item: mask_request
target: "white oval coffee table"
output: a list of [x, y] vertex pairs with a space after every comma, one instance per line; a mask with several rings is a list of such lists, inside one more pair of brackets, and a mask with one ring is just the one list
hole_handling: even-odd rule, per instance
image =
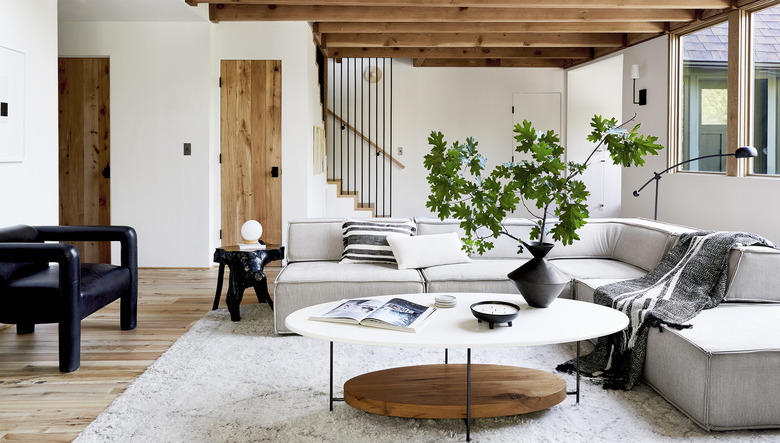
[[[522, 414], [548, 408], [564, 400], [567, 394], [576, 394], [579, 402], [579, 373], [575, 392], [567, 392], [565, 379], [550, 372], [512, 366], [471, 364], [471, 349], [512, 346], [528, 346], [577, 342], [577, 356], [579, 360], [579, 342], [617, 332], [628, 327], [628, 318], [619, 311], [590, 303], [559, 298], [547, 308], [530, 308], [520, 294], [457, 293], [458, 304], [455, 308], [438, 309], [416, 333], [338, 323], [309, 320], [310, 316], [318, 314], [341, 302], [332, 302], [304, 308], [289, 315], [285, 325], [292, 331], [304, 336], [330, 341], [330, 406], [332, 411], [333, 401], [343, 400], [352, 406], [368, 412], [403, 417], [430, 418], [466, 418], [466, 441], [470, 440], [470, 418], [475, 417], [489, 417]], [[361, 375], [345, 382], [343, 398], [333, 398], [333, 342], [380, 346], [407, 347], [467, 348], [467, 363], [400, 367]], [[489, 300], [509, 302], [520, 306], [521, 311], [511, 326], [497, 325], [492, 330], [487, 323], [479, 323], [470, 310], [471, 304]], [[400, 297], [422, 305], [434, 306], [435, 293], [370, 297], [383, 300]]]

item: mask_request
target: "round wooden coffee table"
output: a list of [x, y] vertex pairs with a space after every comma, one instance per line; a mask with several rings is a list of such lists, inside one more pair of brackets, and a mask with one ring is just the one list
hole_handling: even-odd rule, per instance
[[[310, 320], [310, 316], [318, 314], [340, 302], [334, 302], [308, 307], [292, 313], [286, 320], [287, 327], [298, 334], [330, 341], [331, 409], [334, 401], [343, 400], [352, 406], [368, 412], [401, 417], [430, 418], [466, 418], [466, 439], [470, 441], [470, 421], [472, 417], [490, 417], [522, 414], [548, 408], [563, 401], [568, 394], [576, 394], [579, 402], [579, 375], [575, 391], [568, 392], [564, 378], [549, 372], [512, 366], [479, 364], [471, 364], [471, 349], [511, 346], [528, 346], [576, 342], [579, 359], [579, 341], [598, 337], [622, 330], [628, 325], [628, 318], [619, 311], [585, 302], [559, 299], [547, 308], [533, 308], [528, 306], [520, 294], [459, 293], [457, 307], [437, 310], [417, 333], [395, 331], [370, 327]], [[467, 363], [399, 367], [361, 375], [345, 382], [343, 399], [333, 397], [333, 341], [366, 345], [405, 347], [467, 348]], [[487, 323], [479, 323], [469, 310], [472, 303], [489, 300], [511, 302], [521, 307], [521, 311], [510, 327], [499, 324], [492, 330]], [[436, 293], [371, 297], [379, 299], [403, 298], [419, 304], [433, 306]]]

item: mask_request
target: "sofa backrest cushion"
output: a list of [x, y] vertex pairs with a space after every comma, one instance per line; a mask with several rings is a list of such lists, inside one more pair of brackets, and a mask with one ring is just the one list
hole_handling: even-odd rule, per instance
[[725, 301], [730, 302], [763, 302], [780, 303], [780, 271], [780, 250], [767, 247], [751, 246], [749, 247], [740, 247], [732, 249], [729, 262], [729, 271]]
[[[48, 263], [10, 262], [0, 262], [0, 284], [16, 279], [31, 275], [47, 268]], [[19, 243], [40, 242], [38, 239], [38, 232], [34, 227], [23, 225], [17, 225], [9, 227], [0, 228], [0, 243]]]
[[[522, 254], [518, 254], [518, 242], [514, 239], [505, 235], [500, 235], [499, 237], [490, 239], [494, 246], [491, 250], [485, 252], [481, 257], [478, 253], [471, 254], [471, 258], [494, 258], [498, 259], [513, 258], [531, 258], [530, 254], [525, 248]], [[426, 235], [456, 232], [461, 239], [465, 232], [460, 227], [460, 221], [455, 219], [450, 219], [440, 220], [436, 218], [418, 217], [415, 220], [418, 226], [418, 235]], [[532, 222], [526, 219], [517, 218], [505, 219], [504, 226], [507, 231], [513, 236], [526, 241], [533, 225]], [[490, 237], [492, 234], [485, 229], [481, 228], [476, 232], [480, 235]]]
[[[311, 218], [291, 220], [288, 224], [288, 237], [286, 251], [287, 262], [318, 261], [337, 261], [341, 260], [344, 249], [342, 225], [348, 219], [342, 218]], [[367, 218], [360, 220], [372, 221], [382, 223], [410, 223], [410, 218]]]
[[342, 226], [345, 219], [341, 218], [312, 218], [310, 219], [299, 219], [288, 221], [288, 244], [286, 248], [286, 257], [288, 262], [313, 261], [340, 261], [343, 251]]
[[450, 233], [436, 234], [419, 236], [419, 235], [412, 236], [392, 234], [385, 237], [391, 248], [399, 269], [415, 269], [454, 264], [472, 262], [463, 249], [461, 241], [456, 233]]
[[580, 240], [568, 246], [558, 245], [548, 254], [548, 258], [609, 258], [619, 260], [649, 271], [654, 269], [676, 240], [679, 234], [691, 230], [684, 227], [638, 219], [591, 219], [579, 231]]

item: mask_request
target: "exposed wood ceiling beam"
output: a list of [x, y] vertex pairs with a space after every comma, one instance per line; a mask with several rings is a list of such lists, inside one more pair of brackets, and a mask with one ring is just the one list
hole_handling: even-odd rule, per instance
[[633, 9], [629, 10], [607, 9], [551, 8], [530, 9], [508, 8], [467, 8], [445, 7], [386, 7], [328, 6], [314, 5], [306, 6], [230, 4], [212, 4], [210, 8], [210, 19], [217, 22], [222, 21], [305, 21], [332, 22], [355, 21], [375, 22], [379, 16], [386, 22], [578, 22], [600, 22], [604, 21], [627, 22], [688, 22], [696, 19], [695, 11], [682, 9]]
[[[723, 9], [731, 7], [731, 0], [316, 0], [312, 1], [290, 0], [184, 0], [191, 5], [200, 3], [211, 4], [274, 5], [290, 5], [357, 6], [363, 7], [386, 6], [398, 7], [402, 6], [413, 7], [500, 8], [581, 8], [604, 9]], [[750, 3], [745, 0], [741, 0], [742, 3]]]
[[211, 21], [305, 21], [310, 23], [315, 43], [327, 57], [344, 58], [412, 58], [415, 66], [464, 66], [571, 67], [671, 32], [697, 30], [722, 20], [733, 8], [756, 9], [778, 4], [778, 0], [311, 0], [182, 0], [191, 5], [208, 4]]
[[424, 59], [415, 59], [414, 66], [419, 67], [516, 67], [529, 67], [538, 68], [542, 67], [557, 68], [564, 68], [571, 64], [569, 60], [547, 59], [471, 59], [457, 58], [451, 59], [428, 58]]
[[329, 57], [336, 58], [460, 58], [534, 58], [543, 59], [547, 58], [564, 59], [588, 59], [592, 57], [592, 51], [588, 48], [494, 48], [490, 47], [470, 48], [427, 48], [423, 47], [417, 48], [375, 48], [354, 47], [350, 48], [328, 48]]
[[659, 33], [665, 30], [664, 22], [594, 22], [546, 23], [504, 22], [482, 23], [477, 22], [461, 23], [410, 23], [388, 22], [318, 22], [313, 24], [315, 33], [337, 34], [342, 33], [377, 33], [382, 34], [405, 33], [606, 33]]
[[496, 47], [612, 47], [623, 45], [623, 37], [619, 34], [395, 34], [391, 35], [369, 34], [329, 34], [326, 48], [337, 47], [479, 47], [483, 46]]

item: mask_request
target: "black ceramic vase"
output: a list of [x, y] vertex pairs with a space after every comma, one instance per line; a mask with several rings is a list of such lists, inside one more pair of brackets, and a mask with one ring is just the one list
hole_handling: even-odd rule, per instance
[[553, 265], [544, 258], [554, 245], [550, 243], [531, 242], [524, 245], [534, 257], [524, 264], [508, 274], [508, 278], [512, 280], [530, 307], [546, 308], [557, 298], [570, 279]]

